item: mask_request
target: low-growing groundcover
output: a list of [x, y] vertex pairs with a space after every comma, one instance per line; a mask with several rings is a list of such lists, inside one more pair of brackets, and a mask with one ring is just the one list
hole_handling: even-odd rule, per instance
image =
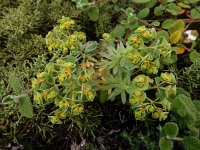
[[200, 98], [199, 94], [200, 82], [200, 46], [199, 42], [200, 18], [200, 0], [194, 0], [114, 0], [110, 1], [106, 0], [38, 0], [34, 1], [30, 0], [2, 0], [0, 12], [1, 16], [0, 21], [0, 61], [1, 65], [0, 100], [0, 149], [114, 149], [156, 149], [166, 150], [177, 149], [196, 150], [200, 149], [199, 131], [200, 125]]

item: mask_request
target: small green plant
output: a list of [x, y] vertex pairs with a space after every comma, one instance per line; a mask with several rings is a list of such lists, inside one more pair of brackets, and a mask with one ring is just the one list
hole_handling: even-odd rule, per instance
[[24, 92], [22, 90], [22, 86], [20, 82], [19, 78], [15, 77], [16, 76], [11, 76], [9, 81], [10, 85], [11, 86], [13, 90], [16, 95], [9, 95], [5, 97], [2, 101], [3, 104], [6, 105], [13, 103], [17, 103], [18, 105], [18, 110], [21, 114], [21, 115], [26, 117], [28, 118], [32, 118], [33, 116], [33, 110], [32, 106], [31, 101], [27, 93], [23, 94], [20, 93]]
[[[173, 148], [173, 141], [178, 141], [182, 143], [187, 150], [192, 150], [193, 148], [195, 149], [199, 146], [200, 142], [199, 137], [199, 128], [198, 130], [199, 124], [199, 108], [194, 106], [198, 105], [198, 100], [195, 104], [189, 97], [184, 94], [180, 94], [173, 100], [171, 100], [172, 104], [172, 114], [176, 114], [180, 117], [176, 117], [176, 121], [175, 119], [174, 122], [169, 122], [165, 123], [165, 124], [161, 132], [162, 132], [163, 137], [160, 139], [159, 144], [161, 150], [169, 149], [169, 150]], [[183, 130], [183, 129], [188, 131], [188, 135], [183, 135], [179, 134], [179, 130]], [[182, 93], [180, 91], [180, 89], [178, 93]], [[194, 143], [194, 146], [192, 146], [192, 143]]]
[[91, 85], [91, 81], [94, 79], [95, 71], [91, 68], [83, 71], [75, 65], [75, 60], [72, 56], [65, 59], [67, 60], [58, 59], [55, 63], [51, 63], [46, 66], [45, 71], [39, 74], [36, 79], [33, 79], [32, 84], [34, 91], [34, 99], [35, 103], [42, 107], [42, 106], [47, 105], [54, 102], [55, 107], [49, 117], [50, 121], [54, 124], [60, 124], [62, 120], [67, 118], [65, 117], [72, 117], [78, 115], [83, 112], [84, 106], [84, 102], [89, 102], [94, 100], [96, 91], [95, 90], [95, 84]]
[[[174, 63], [176, 59], [175, 49], [168, 43], [164, 37], [156, 39], [157, 35], [155, 29], [148, 29], [143, 26], [137, 28], [134, 32], [130, 34], [127, 41], [123, 41], [118, 44], [116, 50], [114, 44], [115, 38], [112, 34], [106, 33], [103, 35], [104, 39], [101, 44], [107, 47], [104, 52], [100, 52], [100, 57], [95, 57], [96, 53], [98, 53], [95, 42], [85, 42], [86, 37], [84, 33], [80, 32], [74, 31], [75, 22], [69, 18], [64, 17], [59, 21], [59, 25], [54, 28], [52, 32], [47, 35], [46, 40], [49, 50], [55, 54], [55, 58], [59, 57], [58, 52], [66, 56], [57, 59], [56, 63], [49, 63], [46, 67], [44, 72], [38, 74], [37, 78], [33, 80], [32, 85], [34, 92], [34, 99], [35, 103], [41, 106], [52, 103], [54, 103], [55, 106], [49, 116], [50, 121], [54, 124], [59, 124], [68, 117], [78, 115], [83, 112], [84, 102], [91, 101], [96, 97], [96, 92], [107, 91], [108, 99], [114, 100], [116, 96], [121, 95], [121, 101], [125, 104], [129, 98], [129, 102], [137, 120], [143, 120], [150, 115], [155, 119], [164, 120], [166, 119], [171, 107], [171, 104], [168, 100], [169, 97], [176, 95], [176, 80], [174, 74], [164, 73], [158, 74], [160, 69], [162, 66]], [[152, 93], [150, 97], [148, 95], [149, 91]], [[122, 42], [126, 43], [125, 47]]]

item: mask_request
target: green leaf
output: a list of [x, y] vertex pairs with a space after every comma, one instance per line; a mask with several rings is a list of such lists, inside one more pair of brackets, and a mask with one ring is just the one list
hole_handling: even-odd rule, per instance
[[159, 146], [161, 150], [172, 150], [173, 146], [173, 144], [172, 140], [170, 140], [164, 137], [162, 137], [159, 141]]
[[179, 6], [183, 8], [190, 9], [191, 9], [191, 6], [190, 5], [183, 2], [179, 2], [178, 5]]
[[188, 0], [190, 1], [186, 0], [183, 2], [186, 4], [194, 4], [200, 1], [200, 0]]
[[132, 0], [133, 2], [141, 4], [146, 3], [152, 1], [150, 0]]
[[198, 111], [200, 111], [200, 101], [198, 100], [193, 100], [193, 103]]
[[121, 93], [121, 97], [123, 105], [124, 104], [126, 103], [126, 95], [125, 90], [122, 90]]
[[162, 28], [167, 29], [171, 29], [169, 28], [173, 27], [175, 21], [171, 19], [169, 19], [165, 20], [162, 24]]
[[179, 116], [184, 117], [186, 116], [186, 110], [184, 108], [181, 108], [177, 109], [177, 112]]
[[117, 25], [114, 30], [113, 32], [115, 37], [119, 38], [124, 36], [125, 32], [125, 28], [121, 25]]
[[155, 7], [154, 12], [155, 15], [157, 16], [161, 16], [162, 15], [164, 10], [162, 5]]
[[182, 7], [178, 6], [174, 3], [169, 3], [166, 7], [166, 11], [167, 11], [173, 15], [175, 15], [175, 16], [180, 14], [182, 9], [180, 8]]
[[139, 10], [138, 17], [138, 18], [142, 19], [147, 17], [149, 14], [149, 8], [146, 8], [142, 9], [140, 12]]
[[173, 25], [168, 31], [170, 34], [174, 33], [176, 31], [182, 31], [183, 32], [185, 28], [185, 22], [181, 20], [176, 20], [178, 21], [175, 21]]
[[200, 146], [200, 140], [194, 137], [186, 137], [183, 141], [183, 145], [185, 146], [186, 150], [199, 150]]
[[190, 93], [185, 90], [181, 87], [177, 87], [177, 95], [181, 95], [182, 94], [188, 97], [191, 97]]
[[5, 104], [12, 104], [10, 103], [14, 102], [13, 97], [15, 96], [11, 95], [7, 95], [4, 99], [3, 97], [2, 103]]
[[9, 79], [9, 83], [15, 93], [19, 95], [21, 93], [22, 89], [21, 83], [20, 79], [14, 76], [11, 76]]
[[76, 58], [73, 56], [67, 56], [67, 58], [65, 59], [67, 62], [76, 63]]
[[32, 118], [33, 116], [33, 111], [32, 104], [30, 100], [29, 96], [25, 96], [19, 99], [19, 103], [18, 108], [20, 113], [24, 116], [28, 118]]
[[196, 7], [198, 8], [193, 8], [191, 11], [191, 17], [194, 19], [200, 19], [200, 11], [197, 11], [197, 9], [200, 10], [200, 7]]
[[188, 116], [190, 120], [195, 121], [196, 121], [196, 114], [197, 110], [193, 103], [192, 102], [191, 98], [186, 96], [182, 94], [180, 95], [178, 95], [178, 97], [180, 104], [181, 105], [177, 106], [177, 108], [184, 107], [185, 111], [187, 112], [187, 116]]
[[128, 16], [127, 21], [128, 19], [128, 23], [134, 23], [136, 20], [135, 16]]
[[189, 56], [191, 61], [194, 63], [195, 62], [200, 62], [200, 53], [199, 53], [196, 51], [192, 51]]
[[160, 22], [156, 21], [155, 21], [151, 23], [152, 25], [157, 27], [160, 26]]
[[86, 44], [85, 51], [86, 53], [90, 53], [96, 50], [97, 48], [97, 42], [92, 41], [88, 41]]
[[89, 18], [93, 21], [97, 21], [99, 16], [99, 8], [96, 6], [92, 7], [89, 8], [87, 13], [88, 13]]
[[158, 38], [164, 37], [168, 42], [169, 40], [169, 35], [167, 31], [163, 30], [159, 31], [157, 33]]
[[130, 16], [131, 15], [135, 12], [134, 11], [131, 7], [128, 7], [126, 10], [126, 14]]
[[175, 32], [171, 34], [170, 38], [170, 42], [171, 44], [175, 44], [179, 42], [182, 36], [182, 32], [180, 31], [175, 31]]
[[147, 8], [152, 8], [157, 4], [157, 0], [153, 0], [149, 1], [148, 3], [146, 3], [144, 7]]
[[174, 53], [172, 53], [170, 57], [165, 57], [161, 59], [161, 63], [165, 65], [170, 65], [176, 62], [177, 60], [177, 55]]
[[99, 99], [101, 103], [106, 103], [104, 102], [108, 101], [109, 97], [108, 99], [108, 91], [104, 91], [100, 90], [100, 92]]
[[179, 129], [177, 124], [173, 122], [169, 122], [165, 124], [164, 129], [164, 130], [166, 134], [167, 135], [172, 138], [176, 137], [178, 134]]

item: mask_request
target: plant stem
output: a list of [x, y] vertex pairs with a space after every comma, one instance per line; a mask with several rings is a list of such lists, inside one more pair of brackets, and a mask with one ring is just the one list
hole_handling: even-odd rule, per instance
[[143, 23], [149, 27], [155, 28], [155, 29], [159, 31], [162, 30], [158, 28], [144, 20], [138, 18], [138, 21]]

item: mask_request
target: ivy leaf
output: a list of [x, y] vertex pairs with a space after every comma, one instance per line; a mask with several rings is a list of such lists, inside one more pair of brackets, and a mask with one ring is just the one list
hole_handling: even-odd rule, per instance
[[200, 140], [196, 139], [198, 138], [192, 137], [186, 137], [183, 141], [183, 143], [186, 149], [189, 150], [199, 150], [200, 146]]
[[[194, 8], [191, 10], [191, 16], [193, 19], [200, 19], [200, 11], [197, 11], [200, 10], [200, 7]], [[197, 9], [199, 9], [197, 10]]]
[[193, 103], [198, 111], [200, 111], [200, 101], [198, 100], [193, 100]]
[[98, 20], [99, 12], [99, 8], [96, 6], [92, 7], [89, 8], [87, 13], [88, 13], [89, 18], [93, 21], [97, 21]]
[[167, 11], [173, 15], [176, 16], [180, 14], [182, 9], [180, 8], [182, 7], [178, 6], [174, 3], [169, 3], [166, 7], [166, 11]]
[[185, 22], [181, 20], [177, 20], [177, 22], [176, 20], [171, 28], [169, 28], [168, 32], [171, 34], [175, 32], [176, 31], [182, 31], [183, 33], [185, 26]]
[[164, 37], [168, 42], [169, 40], [169, 35], [167, 31], [163, 30], [159, 31], [157, 33], [158, 38]]
[[149, 1], [149, 2], [145, 4], [145, 8], [152, 8], [157, 4], [157, 0], [153, 0]]
[[173, 122], [169, 122], [165, 124], [164, 129], [164, 130], [166, 134], [167, 135], [172, 138], [176, 137], [178, 135], [179, 129], [177, 124]]
[[196, 51], [192, 51], [189, 56], [191, 61], [194, 63], [195, 62], [200, 62], [200, 53], [199, 53]]
[[175, 44], [179, 42], [182, 36], [182, 32], [180, 31], [175, 31], [175, 32], [171, 34], [170, 38], [170, 42], [171, 44]]
[[161, 16], [163, 13], [164, 9], [162, 5], [155, 7], [154, 12], [155, 15], [157, 16]]
[[18, 108], [20, 113], [24, 116], [28, 118], [32, 118], [33, 116], [33, 111], [32, 104], [30, 100], [29, 96], [25, 96], [19, 99], [19, 103]]
[[9, 83], [15, 93], [19, 95], [22, 89], [21, 83], [19, 82], [21, 82], [19, 78], [14, 76], [11, 76], [9, 79]]
[[161, 150], [172, 150], [173, 144], [172, 140], [170, 140], [164, 137], [162, 137], [159, 141], [159, 146]]
[[184, 88], [178, 87], [177, 88], [177, 95], [181, 95], [182, 94], [188, 97], [191, 97], [190, 93], [183, 89]]
[[162, 28], [166, 29], [170, 29], [174, 24], [175, 21], [171, 19], [169, 19], [165, 20], [162, 24]]
[[128, 20], [129, 23], [134, 23], [136, 20], [135, 16], [128, 16], [127, 20]]
[[191, 6], [190, 5], [185, 3], [186, 2], [179, 2], [177, 5], [183, 8], [190, 9], [191, 9]]
[[152, 25], [157, 27], [160, 26], [160, 22], [156, 21], [155, 21], [151, 23]]
[[126, 14], [128, 15], [132, 15], [134, 12], [134, 10], [130, 7], [126, 9]]
[[113, 31], [114, 36], [118, 38], [123, 37], [125, 33], [125, 28], [121, 25], [117, 25]]
[[181, 108], [177, 109], [177, 112], [179, 116], [184, 117], [186, 116], [186, 110], [184, 108]]
[[147, 17], [149, 13], [149, 8], [146, 8], [142, 9], [140, 12], [139, 10], [138, 17], [138, 18], [142, 19]]
[[165, 57], [161, 59], [161, 63], [165, 65], [170, 65], [176, 62], [177, 61], [177, 57], [176, 53], [172, 53], [170, 57]]

